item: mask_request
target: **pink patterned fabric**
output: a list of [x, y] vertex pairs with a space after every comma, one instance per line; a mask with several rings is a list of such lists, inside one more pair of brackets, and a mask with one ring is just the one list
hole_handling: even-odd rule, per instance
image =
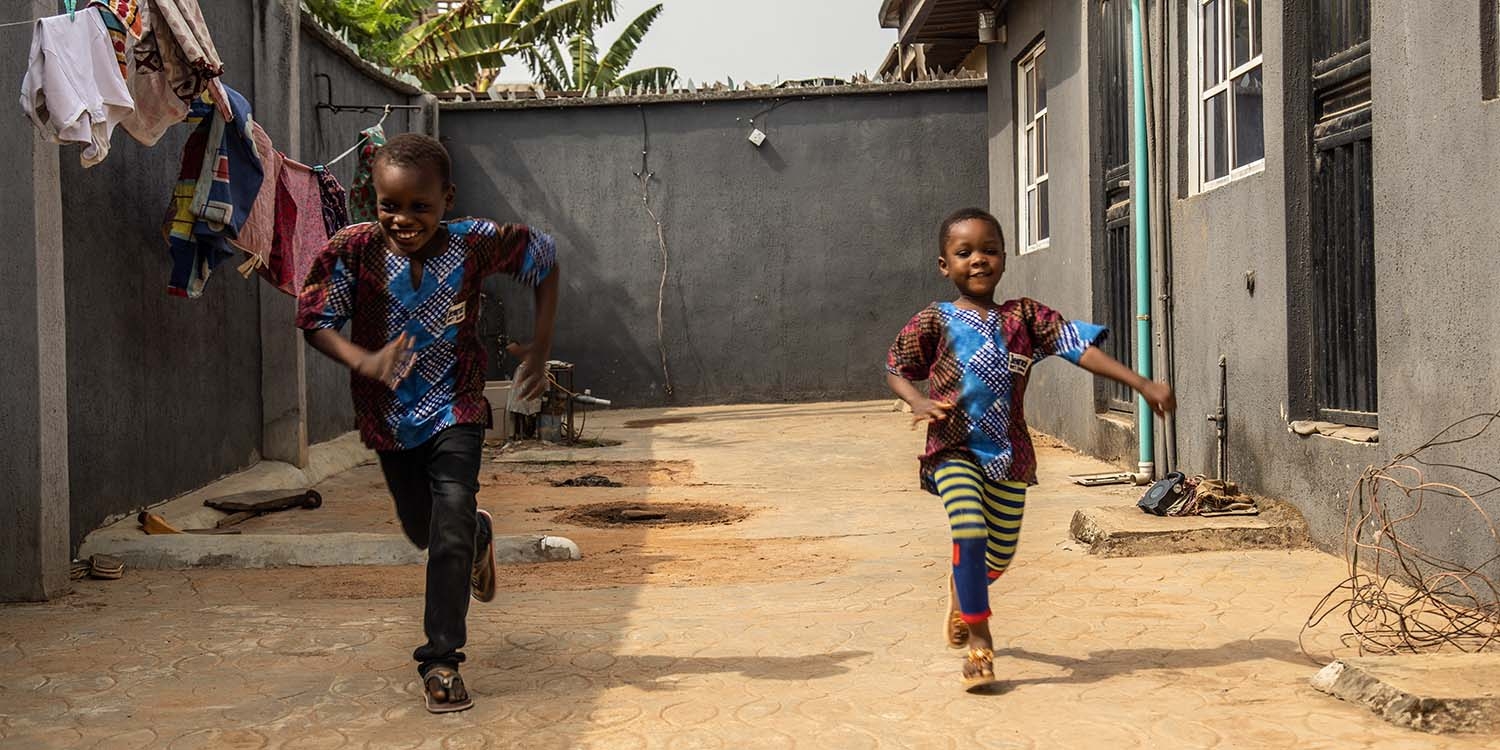
[[317, 173], [313, 168], [287, 158], [283, 163], [283, 173], [286, 177], [286, 187], [291, 201], [296, 207], [296, 220], [291, 242], [292, 294], [300, 294], [307, 275], [330, 238], [323, 217], [323, 190]]
[[284, 159], [283, 155], [276, 151], [269, 136], [258, 123], [252, 126], [252, 142], [263, 168], [263, 181], [244, 224], [237, 237], [230, 240], [234, 245], [257, 259], [256, 266], [269, 265], [276, 224], [276, 196], [278, 180]]

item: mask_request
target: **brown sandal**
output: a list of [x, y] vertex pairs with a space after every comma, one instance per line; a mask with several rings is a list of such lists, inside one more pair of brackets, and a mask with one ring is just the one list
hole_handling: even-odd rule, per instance
[[437, 714], [461, 711], [471, 708], [473, 703], [457, 670], [446, 666], [438, 666], [430, 669], [423, 679], [426, 707], [429, 712]]
[[996, 679], [993, 668], [993, 651], [987, 648], [981, 649], [970, 648], [962, 673], [964, 688], [969, 691], [995, 683]]
[[959, 612], [951, 573], [948, 582], [948, 597], [943, 626], [944, 639], [948, 647], [952, 649], [961, 649], [967, 645], [970, 635], [969, 626], [962, 618]]

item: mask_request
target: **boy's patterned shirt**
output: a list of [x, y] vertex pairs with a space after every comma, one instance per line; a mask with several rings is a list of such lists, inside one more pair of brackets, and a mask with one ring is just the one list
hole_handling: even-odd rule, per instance
[[491, 415], [483, 394], [488, 359], [477, 333], [477, 305], [483, 277], [506, 272], [527, 285], [539, 286], [555, 267], [555, 244], [551, 237], [522, 225], [498, 225], [490, 220], [467, 218], [444, 223], [449, 235], [444, 251], [426, 260], [420, 284], [413, 290], [410, 259], [388, 251], [384, 230], [376, 223], [353, 224], [335, 235], [316, 259], [299, 296], [297, 326], [305, 330], [340, 329], [352, 319], [351, 342], [373, 352], [405, 332], [413, 336], [413, 362], [407, 375], [394, 390], [379, 382], [351, 373], [351, 386], [358, 427], [365, 445], [380, 452], [417, 448], [445, 428], [458, 424], [488, 424]]
[[1010, 300], [989, 313], [959, 308], [952, 303], [935, 303], [918, 313], [899, 334], [888, 353], [887, 371], [910, 381], [928, 381], [929, 398], [955, 404], [946, 421], [929, 424], [926, 449], [921, 458], [922, 487], [935, 494], [934, 472], [943, 461], [957, 458], [976, 462], [988, 480], [1036, 483], [1036, 460], [1024, 415], [1024, 396], [1032, 365], [1048, 356], [1059, 355], [1076, 365], [1088, 347], [1103, 342], [1108, 330], [1092, 323], [1065, 320], [1060, 314], [1031, 299]]

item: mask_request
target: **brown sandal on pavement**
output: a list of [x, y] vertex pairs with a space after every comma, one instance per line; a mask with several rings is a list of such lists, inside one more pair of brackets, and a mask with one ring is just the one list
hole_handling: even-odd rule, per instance
[[948, 647], [954, 649], [961, 649], [967, 645], [970, 635], [968, 624], [964, 621], [959, 612], [951, 573], [948, 580], [948, 597], [943, 626], [944, 639]]
[[962, 673], [964, 688], [969, 691], [992, 684], [996, 682], [993, 666], [993, 651], [987, 648], [981, 649], [970, 648]]
[[483, 549], [477, 549], [471, 575], [471, 594], [478, 602], [490, 602], [495, 598], [497, 589], [495, 548], [492, 517], [487, 511], [478, 510], [478, 523], [485, 527], [489, 541]]
[[461, 711], [471, 708], [473, 703], [457, 670], [446, 666], [438, 666], [430, 669], [423, 679], [426, 707], [429, 712], [437, 714]]

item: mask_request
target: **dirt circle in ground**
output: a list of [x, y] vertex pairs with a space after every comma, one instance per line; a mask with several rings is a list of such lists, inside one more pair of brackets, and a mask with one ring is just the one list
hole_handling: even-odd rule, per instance
[[725, 525], [744, 520], [751, 512], [743, 507], [723, 504], [691, 503], [613, 502], [579, 506], [555, 518], [557, 522], [587, 527], [604, 528]]

